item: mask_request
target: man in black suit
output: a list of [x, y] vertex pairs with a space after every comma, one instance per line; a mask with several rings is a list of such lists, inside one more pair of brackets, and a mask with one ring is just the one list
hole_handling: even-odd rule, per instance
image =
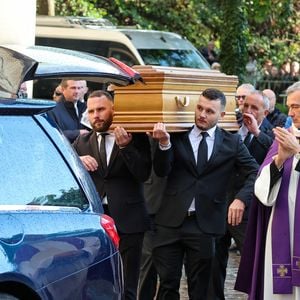
[[125, 299], [136, 300], [142, 245], [144, 233], [149, 227], [149, 221], [144, 199], [143, 190], [143, 183], [149, 177], [151, 169], [151, 156], [149, 140], [146, 134], [133, 134], [126, 132], [124, 128], [116, 127], [113, 132], [109, 130], [113, 120], [114, 109], [113, 106], [113, 99], [109, 93], [102, 91], [95, 91], [89, 95], [87, 102], [87, 107], [88, 117], [93, 130], [87, 134], [79, 136], [75, 141], [73, 145], [85, 167], [89, 172], [96, 186], [98, 192], [101, 196], [105, 212], [109, 214], [115, 221], [120, 238], [120, 244], [119, 248], [123, 262], [125, 286]]
[[[253, 91], [245, 98], [242, 110], [243, 122], [238, 132], [248, 149], [250, 153], [259, 165], [263, 162], [268, 151], [273, 142], [274, 136], [272, 129], [274, 128], [269, 122], [266, 117], [269, 111], [269, 100], [264, 94], [259, 91]], [[244, 241], [248, 217], [249, 203], [246, 207], [243, 217], [242, 222], [236, 226], [227, 223], [227, 229], [225, 235], [216, 241], [216, 252], [213, 264], [213, 272], [210, 284], [208, 300], [221, 300], [225, 299], [224, 294], [224, 286], [226, 275], [226, 271], [228, 260], [228, 251], [232, 237], [236, 243], [238, 250], [241, 254]], [[245, 179], [241, 173], [237, 170], [236, 170], [231, 179], [228, 192], [228, 205], [230, 206], [235, 197], [236, 192], [242, 187]]]
[[286, 122], [287, 117], [288, 116], [283, 113], [277, 108], [276, 107], [276, 95], [273, 90], [269, 89], [266, 89], [262, 91], [268, 98], [270, 102], [270, 106], [268, 115], [267, 116], [268, 121], [274, 126], [272, 127], [284, 127]]
[[[161, 203], [164, 190], [166, 185], [167, 179], [166, 177], [158, 177], [152, 168], [151, 174], [147, 181], [144, 184], [144, 193], [146, 204], [147, 210], [149, 214], [151, 222], [151, 228], [145, 233], [143, 242], [142, 255], [141, 267], [139, 277], [138, 298], [141, 300], [154, 300], [157, 292], [158, 278], [157, 272], [154, 265], [152, 257], [152, 253], [153, 243], [152, 239], [155, 234], [155, 226], [154, 221], [155, 215], [159, 210]], [[150, 137], [149, 137], [152, 153], [153, 154], [157, 146], [157, 142]]]
[[48, 116], [54, 121], [63, 132], [70, 142], [72, 142], [81, 134], [87, 133], [87, 130], [80, 122], [82, 115], [86, 109], [86, 104], [83, 102], [81, 100], [83, 93], [83, 89], [82, 80], [73, 80], [63, 79], [60, 85], [62, 91], [62, 95], [55, 108], [48, 112]]
[[160, 285], [157, 299], [179, 299], [179, 290], [182, 267], [184, 258], [188, 282], [188, 291], [190, 299], [206, 299], [214, 252], [215, 242], [215, 237], [224, 235], [226, 227], [226, 221], [227, 205], [226, 192], [231, 174], [237, 167], [245, 177], [244, 185], [237, 193], [228, 214], [230, 223], [235, 225], [241, 222], [245, 206], [244, 202], [251, 197], [258, 166], [241, 140], [239, 135], [230, 133], [217, 126], [218, 120], [224, 116], [226, 101], [225, 96], [221, 91], [214, 89], [206, 89], [200, 96], [195, 108], [195, 125], [190, 131], [170, 134], [163, 123], [156, 123], [153, 130], [153, 137], [159, 141], [153, 161], [154, 171], [160, 176], [168, 176], [167, 185], [165, 189], [161, 206], [155, 217], [156, 229], [153, 244], [153, 259], [160, 278]]

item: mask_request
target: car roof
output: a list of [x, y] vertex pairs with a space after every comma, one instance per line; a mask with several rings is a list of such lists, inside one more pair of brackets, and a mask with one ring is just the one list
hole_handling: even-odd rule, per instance
[[[49, 16], [37, 16], [36, 20], [37, 28], [37, 36], [44, 36], [51, 35], [48, 37], [54, 37], [58, 38], [62, 35], [66, 36], [67, 31], [68, 33], [68, 38], [74, 37], [78, 37], [78, 30], [83, 30], [87, 31], [86, 38], [98, 40], [121, 41], [128, 46], [129, 41], [138, 49], [166, 49], [189, 50], [197, 50], [189, 41], [178, 34], [173, 32], [154, 30], [132, 28], [131, 26], [114, 26], [108, 19], [88, 17], [64, 16], [66, 17], [58, 16], [53, 17]], [[58, 30], [56, 31], [52, 28], [58, 28], [63, 29], [62, 31]], [[125, 40], [122, 34], [126, 36], [128, 40]], [[41, 34], [41, 28], [43, 28], [43, 34]], [[86, 37], [83, 36], [80, 38], [84, 39]], [[107, 36], [109, 33], [109, 39]]]
[[162, 31], [153, 30], [131, 29], [124, 29], [120, 28], [119, 31], [125, 34], [131, 41], [137, 49], [166, 49], [189, 50], [197, 50], [189, 41], [185, 39], [177, 33]]
[[31, 99], [20, 99], [16, 98], [18, 99], [0, 99], [0, 115], [26, 115], [28, 116], [45, 112], [55, 107], [57, 102], [49, 100]]
[[112, 83], [118, 85], [125, 86], [132, 83], [139, 78], [133, 70], [124, 64], [113, 61], [103, 57], [77, 51], [63, 49], [50, 47], [36, 46], [23, 47], [15, 45], [11, 45], [6, 47], [0, 46], [0, 60], [2, 72], [0, 74], [0, 92], [16, 94], [22, 82], [30, 80], [50, 78], [64, 78], [86, 80], [104, 83]]

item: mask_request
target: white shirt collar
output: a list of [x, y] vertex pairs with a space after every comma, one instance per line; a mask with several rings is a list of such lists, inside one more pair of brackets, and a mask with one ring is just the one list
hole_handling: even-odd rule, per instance
[[[198, 137], [201, 133], [202, 132], [198, 127], [194, 125], [191, 131], [191, 135], [196, 136], [194, 137]], [[215, 126], [206, 131], [208, 133], [209, 137], [214, 137], [217, 126], [216, 124]]]

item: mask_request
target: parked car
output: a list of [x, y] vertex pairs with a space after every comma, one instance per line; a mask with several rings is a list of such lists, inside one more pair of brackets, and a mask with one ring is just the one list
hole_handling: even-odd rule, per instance
[[147, 30], [135, 29], [131, 27], [118, 27], [114, 25], [106, 19], [86, 17], [76, 17], [72, 16], [64, 17], [36, 16], [36, 44], [40, 45], [64, 48], [83, 51], [107, 57], [114, 57], [130, 66], [135, 65], [159, 65], [163, 66], [192, 68], [209, 69], [210, 67], [206, 60], [196, 48], [185, 38], [176, 33], [156, 30]]
[[[107, 19], [87, 17], [65, 16], [36, 16], [36, 28], [35, 41], [36, 45], [48, 46], [81, 51], [103, 56], [106, 57], [113, 57], [130, 66], [137, 65], [152, 65], [176, 67], [194, 68], [206, 70], [211, 68], [205, 59], [197, 49], [185, 38], [175, 33], [163, 31], [135, 29], [131, 27], [119, 27], [115, 26]], [[34, 97], [41, 97], [49, 100], [53, 95], [49, 91], [54, 89], [58, 82], [43, 81], [34, 86]], [[95, 89], [95, 85], [91, 83], [87, 83], [90, 89]]]
[[121, 299], [123, 286], [122, 265], [118, 248], [118, 236], [113, 220], [104, 214], [100, 200], [92, 180], [69, 143], [59, 129], [48, 120], [45, 112], [54, 107], [55, 102], [35, 99], [14, 99], [23, 81], [32, 80], [48, 77], [62, 77], [88, 79], [103, 83], [113, 83], [126, 86], [134, 81], [132, 76], [107, 59], [77, 52], [41, 47], [30, 47], [19, 52], [0, 46], [0, 60], [1, 65], [0, 82], [0, 201], [0, 299], [79, 299]]

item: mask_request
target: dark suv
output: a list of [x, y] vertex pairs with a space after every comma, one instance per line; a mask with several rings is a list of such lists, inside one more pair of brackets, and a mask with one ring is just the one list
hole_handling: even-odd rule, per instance
[[[121, 261], [118, 249], [118, 236], [112, 219], [103, 214], [101, 202], [91, 179], [67, 140], [56, 126], [50, 123], [45, 112], [54, 107], [55, 102], [33, 99], [17, 99], [0, 97], [0, 104], [0, 267], [0, 299], [121, 299], [123, 286]], [[132, 77], [115, 64], [106, 59], [70, 51], [40, 47], [24, 49], [22, 54], [0, 46], [1, 71], [0, 76], [0, 93], [14, 96], [23, 81], [48, 77], [62, 77], [90, 79], [100, 82], [127, 85], [133, 81]]]

